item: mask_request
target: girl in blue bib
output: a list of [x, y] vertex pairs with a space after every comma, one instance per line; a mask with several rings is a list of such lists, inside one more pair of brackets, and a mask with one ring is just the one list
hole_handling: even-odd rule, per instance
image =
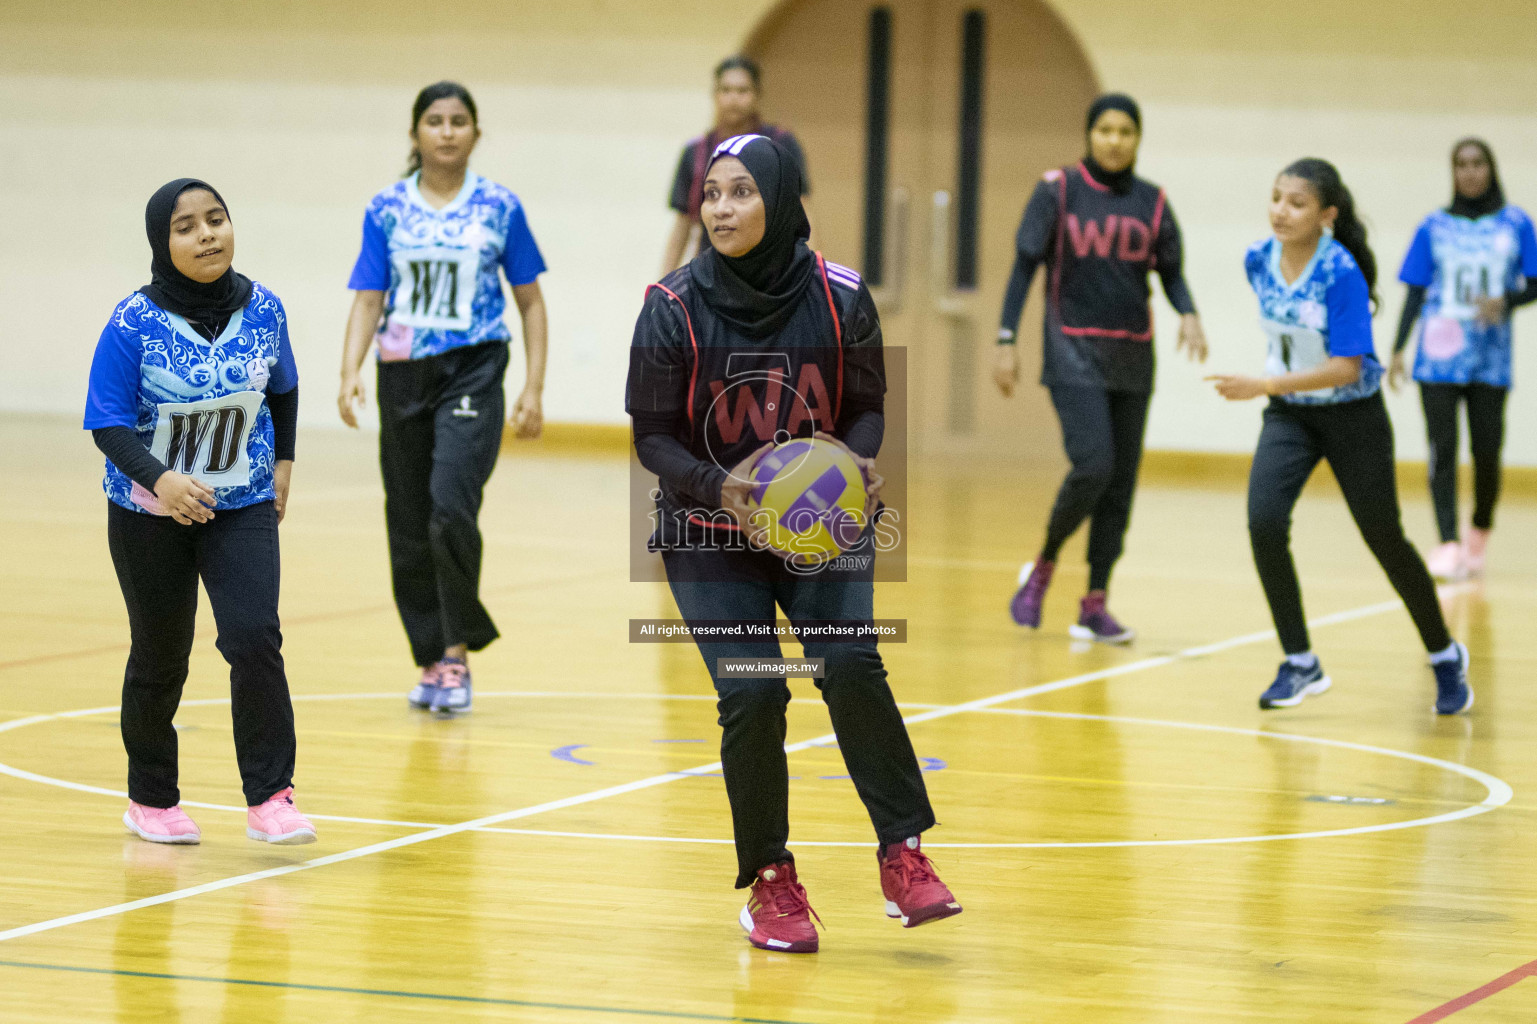
[[420, 677], [407, 695], [410, 705], [444, 714], [467, 714], [473, 706], [468, 654], [490, 645], [500, 634], [480, 598], [482, 540], [477, 524], [484, 488], [496, 465], [507, 418], [503, 388], [509, 357], [504, 277], [522, 320], [528, 378], [510, 416], [518, 437], [539, 436], [548, 321], [538, 278], [546, 268], [518, 196], [468, 169], [479, 135], [477, 108], [468, 90], [455, 82], [439, 82], [420, 91], [412, 109], [412, 151], [406, 177], [375, 194], [363, 216], [362, 245], [347, 286], [355, 293], [346, 331], [339, 399], [341, 419], [352, 428], [365, 391], [358, 372], [370, 348], [377, 346], [380, 456], [394, 597]]
[[1273, 236], [1249, 248], [1244, 267], [1258, 299], [1267, 352], [1265, 376], [1214, 375], [1217, 392], [1231, 401], [1270, 396], [1249, 480], [1248, 517], [1253, 555], [1286, 658], [1259, 702], [1262, 708], [1291, 707], [1331, 686], [1310, 644], [1298, 579], [1289, 546], [1292, 513], [1302, 489], [1319, 462], [1327, 459], [1361, 534], [1411, 614], [1430, 658], [1438, 689], [1435, 711], [1451, 715], [1470, 709], [1474, 696], [1467, 682], [1468, 650], [1451, 639], [1426, 565], [1404, 534], [1396, 491], [1392, 431], [1380, 390], [1383, 370], [1374, 353], [1371, 324], [1377, 266], [1351, 196], [1332, 163], [1310, 157], [1290, 164], [1276, 179], [1269, 206]]
[[278, 524], [284, 516], [294, 451], [298, 380], [283, 305], [272, 292], [231, 269], [235, 240], [227, 206], [213, 187], [195, 179], [176, 179], [155, 192], [146, 209], [146, 229], [153, 254], [151, 283], [118, 303], [100, 337], [92, 363], [84, 424], [107, 459], [108, 545], [129, 614], [132, 643], [123, 684], [121, 730], [129, 761], [127, 829], [152, 843], [197, 844], [201, 832], [179, 806], [177, 735], [173, 723], [188, 672], [201, 578], [218, 626], [217, 647], [229, 664], [236, 755], [248, 806], [247, 836], [270, 843], [312, 843], [316, 829], [293, 806], [294, 721], [281, 651]]
[[[1405, 376], [1403, 351], [1412, 338], [1418, 342], [1412, 376], [1419, 383], [1429, 442], [1429, 478], [1441, 543], [1427, 561], [1434, 576], [1451, 580], [1482, 573], [1499, 488], [1505, 402], [1511, 386], [1512, 309], [1537, 299], [1537, 243], [1531, 218], [1521, 209], [1506, 204], [1491, 149], [1482, 140], [1471, 138], [1456, 143], [1452, 156], [1455, 197], [1449, 207], [1433, 212], [1422, 222], [1405, 257], [1399, 277], [1408, 287], [1391, 365], [1390, 381], [1396, 389]], [[1458, 405], [1466, 404], [1474, 472], [1475, 505], [1466, 542], [1459, 543], [1457, 507]]]

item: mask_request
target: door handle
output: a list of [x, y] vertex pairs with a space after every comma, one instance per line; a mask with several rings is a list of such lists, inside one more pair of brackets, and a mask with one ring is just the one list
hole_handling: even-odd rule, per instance
[[885, 312], [894, 315], [901, 310], [905, 290], [908, 262], [908, 232], [910, 197], [908, 190], [900, 185], [891, 190], [887, 214], [886, 236], [888, 240], [884, 258], [883, 278], [887, 284], [883, 290]]
[[930, 266], [932, 294], [935, 298], [935, 311], [948, 317], [965, 317], [969, 314], [968, 303], [953, 289], [952, 276], [953, 203], [950, 191], [941, 189], [933, 193], [931, 211]]

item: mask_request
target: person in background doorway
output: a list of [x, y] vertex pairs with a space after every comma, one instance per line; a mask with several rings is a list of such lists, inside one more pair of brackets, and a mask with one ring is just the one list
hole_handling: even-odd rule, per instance
[[688, 142], [681, 153], [670, 192], [669, 205], [676, 214], [664, 253], [659, 279], [666, 276], [711, 243], [706, 233], [702, 231], [700, 217], [703, 183], [709, 158], [723, 140], [741, 135], [758, 134], [772, 138], [791, 154], [800, 168], [802, 205], [810, 219], [810, 181], [804, 153], [797, 139], [788, 129], [762, 122], [760, 113], [761, 73], [757, 64], [748, 57], [737, 55], [724, 59], [714, 70], [715, 124], [709, 132]]

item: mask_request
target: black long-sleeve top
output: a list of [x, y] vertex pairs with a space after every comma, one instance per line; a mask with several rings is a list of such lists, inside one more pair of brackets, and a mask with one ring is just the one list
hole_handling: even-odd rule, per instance
[[819, 429], [839, 438], [861, 457], [875, 458], [883, 442], [885, 378], [879, 319], [868, 290], [853, 272], [834, 265], [826, 281], [814, 281], [785, 327], [769, 339], [749, 339], [713, 313], [697, 292], [686, 267], [670, 275], [648, 293], [634, 332], [626, 396], [639, 461], [661, 482], [660, 523], [652, 546], [661, 547], [719, 526], [720, 494], [729, 471], [769, 440], [810, 436]]
[[1082, 164], [1049, 172], [1037, 186], [1026, 207], [1016, 237], [1016, 257], [1000, 317], [999, 341], [1014, 343], [1030, 284], [1043, 264], [1048, 272], [1044, 337], [1043, 383], [1049, 386], [1098, 386], [1113, 390], [1150, 391], [1153, 369], [1149, 273], [1156, 272], [1171, 305], [1181, 314], [1195, 313], [1195, 304], [1182, 270], [1182, 240], [1179, 226], [1161, 188], [1135, 177], [1127, 190], [1118, 193], [1097, 181]]

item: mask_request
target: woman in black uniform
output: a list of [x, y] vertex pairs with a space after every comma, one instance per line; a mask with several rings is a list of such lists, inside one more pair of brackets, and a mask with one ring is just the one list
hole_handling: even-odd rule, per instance
[[[626, 401], [640, 461], [661, 479], [657, 530], [651, 546], [661, 551], [672, 592], [685, 620], [774, 621], [776, 604], [798, 630], [818, 621], [869, 621], [873, 616], [873, 556], [860, 570], [792, 568], [754, 533], [747, 498], [752, 467], [778, 437], [819, 435], [847, 447], [869, 479], [869, 508], [874, 508], [881, 487], [873, 461], [882, 441], [884, 378], [879, 320], [868, 290], [854, 271], [826, 262], [804, 243], [810, 229], [799, 199], [800, 170], [790, 152], [763, 135], [729, 138], [717, 148], [703, 181], [702, 216], [713, 245], [649, 290], [634, 333]], [[739, 867], [737, 887], [753, 887], [740, 921], [754, 946], [787, 952], [815, 952], [819, 941], [789, 850], [785, 707], [791, 695], [783, 677], [751, 678], [721, 672], [718, 658], [779, 659], [778, 641], [698, 642], [719, 696], [723, 774], [732, 811]], [[835, 643], [805, 638], [806, 657], [825, 659], [825, 677], [819, 681], [850, 776], [875, 825], [886, 912], [910, 927], [961, 912], [920, 848], [919, 834], [936, 824], [918, 764], [874, 641]], [[854, 546], [873, 554], [872, 528]], [[743, 372], [766, 364], [780, 368], [778, 373]]]
[[669, 207], [676, 213], [665, 248], [660, 275], [665, 276], [710, 243], [707, 235], [694, 236], [700, 225], [702, 183], [710, 159], [722, 140], [746, 134], [767, 135], [791, 153], [800, 168], [802, 203], [810, 216], [810, 179], [803, 150], [789, 129], [762, 121], [759, 105], [761, 94], [761, 73], [757, 64], [747, 56], [735, 55], [722, 60], [714, 70], [715, 123], [709, 132], [690, 140], [682, 149], [669, 193]]
[[1050, 390], [1072, 469], [1059, 490], [1040, 555], [1022, 568], [1010, 612], [1017, 623], [1036, 629], [1060, 548], [1085, 520], [1089, 520], [1089, 583], [1072, 636], [1107, 643], [1129, 643], [1135, 633], [1117, 622], [1106, 609], [1106, 590], [1128, 526], [1154, 377], [1149, 272], [1157, 271], [1168, 299], [1182, 317], [1178, 343], [1194, 361], [1206, 359], [1206, 342], [1182, 268], [1182, 244], [1178, 226], [1162, 188], [1133, 175], [1142, 122], [1136, 102], [1123, 94], [1109, 94], [1095, 99], [1087, 114], [1088, 153], [1078, 165], [1047, 171], [1028, 203], [1017, 236], [1017, 257], [1002, 311], [995, 379], [1004, 396], [1011, 395], [1020, 373], [1015, 334], [1036, 267], [1047, 265], [1047, 283], [1042, 384]]

